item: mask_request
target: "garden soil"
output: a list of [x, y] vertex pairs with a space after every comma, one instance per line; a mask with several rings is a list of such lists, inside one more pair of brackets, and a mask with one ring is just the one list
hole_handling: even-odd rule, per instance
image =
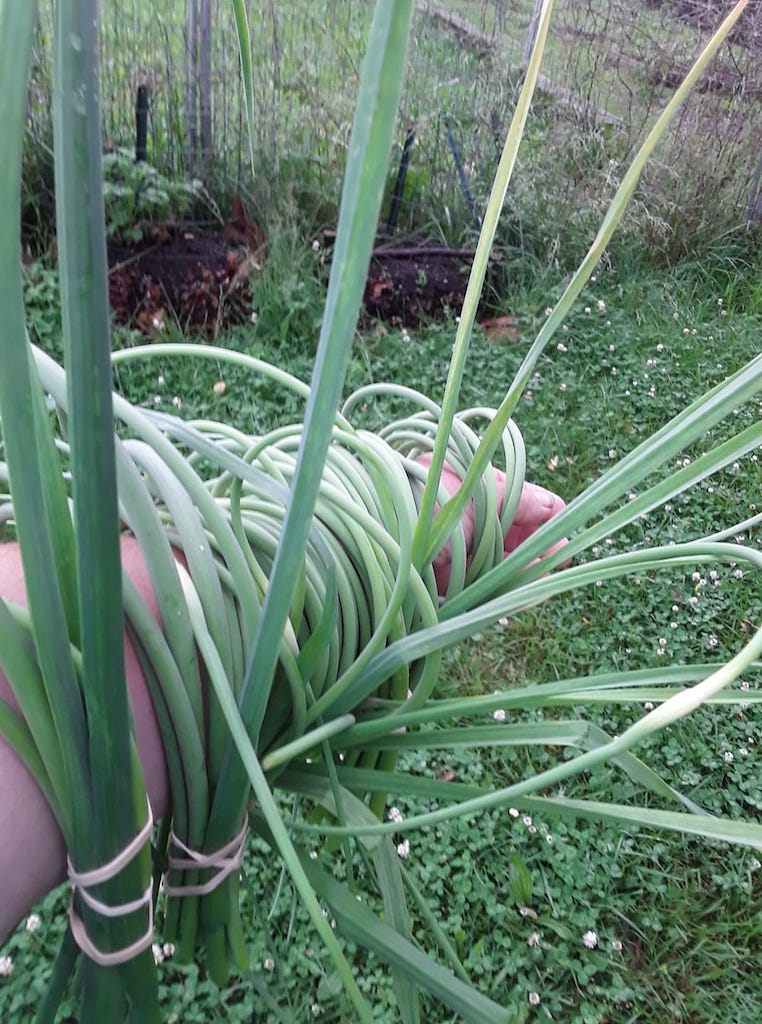
[[[182, 329], [215, 338], [222, 327], [246, 321], [255, 302], [257, 276], [267, 258], [264, 238], [254, 247], [235, 245], [224, 234], [210, 235], [172, 225], [156, 228], [152, 236], [133, 246], [109, 244], [109, 299], [117, 320], [150, 335], [161, 334], [172, 321]], [[464, 298], [474, 251], [427, 244], [401, 245], [383, 244], [374, 249], [365, 290], [363, 322], [381, 321], [397, 327], [411, 327], [459, 313]]]

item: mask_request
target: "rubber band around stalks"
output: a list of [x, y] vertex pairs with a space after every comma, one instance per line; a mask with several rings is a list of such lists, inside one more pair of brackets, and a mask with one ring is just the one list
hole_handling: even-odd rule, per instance
[[214, 891], [234, 871], [240, 869], [242, 864], [248, 825], [247, 815], [241, 829], [231, 841], [211, 854], [206, 854], [193, 850], [186, 845], [172, 832], [170, 839], [170, 847], [174, 846], [187, 855], [186, 857], [176, 857], [170, 854], [168, 858], [168, 865], [171, 870], [217, 870], [215, 874], [204, 883], [185, 885], [170, 885], [165, 880], [164, 891], [168, 896], [177, 897], [204, 896]]
[[[95, 898], [86, 890], [90, 887], [100, 885], [116, 877], [142, 850], [145, 844], [150, 838], [154, 823], [151, 806], [147, 803], [148, 816], [146, 823], [141, 830], [120, 853], [104, 866], [78, 873], [67, 856], [67, 874], [72, 887], [68, 913], [72, 934], [81, 951], [98, 965], [104, 967], [118, 966], [131, 960], [151, 946], [154, 934], [152, 887], [150, 882], [144, 893], [135, 900], [116, 905], [109, 905]], [[148, 908], [148, 926], [146, 932], [132, 944], [117, 950], [106, 952], [95, 946], [87, 932], [84, 922], [75, 909], [74, 901], [75, 893], [89, 907], [103, 917], [114, 918], [136, 913], [144, 907]]]

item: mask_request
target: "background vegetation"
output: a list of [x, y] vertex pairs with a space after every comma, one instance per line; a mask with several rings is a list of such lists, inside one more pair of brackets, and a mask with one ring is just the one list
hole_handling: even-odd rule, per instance
[[[204, 0], [211, 10], [209, 93], [212, 149], [189, 148], [189, 130], [198, 131], [197, 119], [188, 120], [188, 0], [116, 0], [104, 6], [102, 23], [103, 127], [107, 147], [134, 147], [135, 94], [141, 84], [149, 91], [148, 162], [175, 179], [203, 178], [227, 217], [234, 191], [247, 197], [253, 219], [268, 227], [273, 212], [291, 219], [295, 209], [321, 224], [334, 223], [361, 58], [373, 5], [369, 0], [251, 4], [253, 54], [256, 175], [251, 179], [235, 32], [226, 0]], [[576, 234], [594, 230], [653, 114], [661, 108], [727, 5], [717, 0], [637, 0], [560, 0], [556, 7], [540, 84], [510, 195], [501, 241], [513, 253], [570, 269], [577, 257]], [[520, 83], [533, 23], [534, 0], [449, 0], [445, 3], [418, 4], [390, 174], [391, 187], [408, 130], [416, 134], [399, 227], [456, 244], [474, 234], [474, 214], [483, 209]], [[644, 179], [617, 244], [642, 240], [663, 259], [674, 259], [762, 214], [759, 173], [762, 81], [762, 16], [753, 4], [684, 109]], [[51, 0], [42, 2], [29, 116], [28, 215], [31, 222], [49, 210], [51, 114]], [[475, 205], [471, 208], [458, 171], [453, 145]], [[192, 72], [197, 102], [199, 74]]]

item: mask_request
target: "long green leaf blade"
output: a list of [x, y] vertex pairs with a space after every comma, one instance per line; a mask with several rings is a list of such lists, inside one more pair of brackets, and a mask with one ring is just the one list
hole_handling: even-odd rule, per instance
[[[281, 541], [271, 575], [269, 589], [250, 656], [240, 701], [243, 720], [256, 746], [279, 650], [271, 638], [281, 636], [303, 561], [304, 551], [355, 329], [378, 218], [406, 56], [412, 4], [409, 0], [377, 4], [360, 85], [340, 211], [339, 224], [319, 345], [305, 417], [304, 432]], [[245, 774], [230, 745], [210, 823], [211, 837], [220, 839], [218, 822], [221, 811], [241, 790]]]
[[[130, 708], [125, 677], [121, 589], [113, 584], [122, 575], [111, 394], [110, 332], [101, 151], [98, 66], [98, 0], [60, 0], [57, 7], [54, 118], [57, 230], [64, 346], [69, 396], [68, 426], [70, 437], [84, 702], [86, 707], [92, 819], [88, 852], [76, 858], [79, 871], [109, 863], [143, 827], [146, 811], [145, 788], [132, 745]], [[130, 989], [130, 1002], [148, 1021], [159, 1019], [154, 962], [149, 948], [123, 965], [118, 973], [99, 971], [88, 962], [85, 984], [84, 1020], [95, 1011], [92, 1001], [112, 998], [117, 1005], [122, 981]], [[81, 907], [95, 946], [107, 952], [134, 944], [146, 932], [146, 910], [110, 920]], [[102, 889], [101, 899], [114, 905], [140, 900], [150, 878], [150, 857], [147, 847]]]

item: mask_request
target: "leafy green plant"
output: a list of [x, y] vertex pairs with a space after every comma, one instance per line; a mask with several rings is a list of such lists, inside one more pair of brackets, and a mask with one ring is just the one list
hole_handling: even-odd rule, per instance
[[202, 182], [195, 180], [188, 182], [170, 179], [148, 163], [136, 160], [128, 150], [114, 150], [105, 155], [102, 162], [104, 175], [103, 195], [105, 203], [107, 236], [111, 239], [123, 243], [136, 243], [143, 239], [151, 227], [171, 220], [179, 223], [201, 202], [208, 206], [209, 201]]
[[[173, 794], [166, 929], [185, 960], [202, 938], [211, 976], [220, 983], [248, 962], [239, 904], [238, 852], [249, 828], [282, 862], [351, 1002], [353, 1018], [370, 1022], [374, 1015], [325, 910], [346, 940], [373, 952], [390, 966], [402, 1020], [420, 1021], [419, 989], [473, 1023], [512, 1019], [513, 1011], [480, 992], [464, 963], [464, 944], [447, 938], [389, 837], [518, 803], [534, 813], [655, 827], [754, 846], [762, 844], [759, 825], [709, 815], [634, 755], [634, 748], [724, 691], [741, 702], [735, 680], [759, 662], [762, 629], [724, 661], [574, 676], [482, 696], [434, 697], [443, 649], [497, 621], [569, 592], [631, 575], [730, 561], [759, 570], [760, 553], [716, 537], [619, 551], [546, 574], [759, 446], [762, 429], [758, 421], [718, 439], [706, 435], [762, 386], [762, 356], [751, 360], [633, 448], [505, 560], [502, 539], [515, 513], [524, 477], [525, 448], [511, 415], [549, 340], [571, 310], [604, 251], [648, 156], [692, 84], [746, 4], [737, 4], [657, 123], [623, 181], [590, 250], [541, 329], [498, 409], [458, 409], [479, 293], [538, 73], [552, 5], [546, 1], [485, 219], [441, 405], [399, 384], [362, 387], [337, 412], [382, 196], [412, 8], [408, 0], [377, 4], [360, 90], [324, 316], [312, 386], [243, 353], [180, 344], [125, 350], [116, 359], [201, 357], [248, 368], [305, 400], [304, 420], [256, 439], [225, 423], [189, 423], [141, 410], [110, 392], [100, 185], [92, 0], [59, 4], [58, 177], [66, 370], [26, 342], [14, 233], [3, 234], [0, 294], [10, 315], [4, 334], [11, 373], [0, 386], [6, 460], [30, 598], [30, 620], [2, 604], [0, 657], [17, 695], [36, 694], [21, 718], [3, 711], [2, 730], [31, 767], [54, 808], [76, 864], [105, 862], [141, 829], [144, 791], [130, 747], [124, 682], [107, 670], [121, 659], [122, 607], [112, 588], [119, 516], [141, 544], [160, 610], [162, 630], [125, 578], [124, 608], [162, 728]], [[67, 934], [42, 1016], [52, 1014], [79, 946], [85, 950], [83, 1019], [159, 1016], [148, 951], [108, 973], [77, 933]], [[404, 754], [463, 748], [547, 750], [550, 761], [497, 789], [418, 776]], [[567, 795], [561, 787], [608, 762], [659, 806]], [[655, 707], [613, 736], [574, 711], [591, 692], [617, 704], [631, 701], [633, 690], [648, 691]], [[352, 425], [355, 410], [387, 393], [410, 409], [374, 435]], [[131, 918], [144, 915], [145, 855], [110, 882]], [[82, 881], [74, 898], [88, 925], [116, 951], [141, 933], [82, 908]], [[25, 80], [10, 53], [0, 77], [12, 102], [14, 138], [21, 136]], [[0, 40], [29, 40], [34, 12], [0, 3]], [[16, 215], [21, 142], [0, 179], [2, 212]], [[381, 817], [388, 793], [420, 796], [427, 805], [403, 820]], [[441, 604], [431, 560], [451, 542], [451, 581]], [[510, 482], [500, 511], [490, 466], [496, 451]], [[424, 917], [428, 940], [448, 967], [413, 940], [412, 907]], [[462, 475], [463, 488], [450, 500], [439, 481], [446, 461]], [[460, 523], [468, 502], [474, 501], [476, 534], [469, 559]], [[517, 858], [511, 875], [514, 899], [532, 897], [526, 871]], [[513, 722], [514, 711], [565, 708], [561, 717]], [[42, 394], [50, 396], [61, 424], [55, 447], [43, 409]], [[250, 63], [242, 0], [235, 0], [244, 71]], [[119, 753], [120, 781], [109, 771], [103, 735]], [[674, 470], [676, 456], [699, 442], [707, 449]], [[571, 539], [563, 552], [534, 561], [565, 534]], [[328, 868], [335, 849], [343, 853], [344, 880]], [[369, 878], [383, 913], [360, 890]], [[201, 664], [211, 689], [205, 717]], [[114, 440], [111, 410], [127, 439]], [[72, 479], [73, 523], [66, 503]], [[88, 169], [84, 202], [80, 167]], [[431, 455], [427, 473], [417, 455]]]

